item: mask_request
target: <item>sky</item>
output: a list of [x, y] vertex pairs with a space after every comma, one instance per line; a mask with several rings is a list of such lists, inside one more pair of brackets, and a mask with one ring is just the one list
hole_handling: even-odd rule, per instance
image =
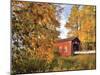
[[64, 8], [62, 11], [61, 15], [60, 13], [61, 17], [60, 22], [60, 27], [59, 32], [60, 30], [60, 35], [58, 37], [62, 39], [63, 39], [67, 38], [67, 34], [69, 30], [64, 27], [64, 26], [68, 20], [69, 14], [70, 16], [71, 9], [73, 5], [59, 5]]

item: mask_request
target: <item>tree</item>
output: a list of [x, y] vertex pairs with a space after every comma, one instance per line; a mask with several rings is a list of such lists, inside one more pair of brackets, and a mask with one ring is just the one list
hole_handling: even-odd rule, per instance
[[65, 27], [69, 28], [70, 29], [71, 29], [69, 33], [69, 36], [78, 36], [78, 33], [77, 32], [79, 28], [79, 22], [78, 24], [79, 16], [79, 5], [74, 5], [71, 10], [72, 10], [70, 14], [70, 17], [68, 18], [68, 22], [67, 22]]
[[[87, 43], [86, 46], [90, 47], [89, 46], [88, 42], [89, 43], [94, 43], [95, 45], [95, 32], [96, 22], [95, 24], [96, 19], [95, 6], [87, 6], [89, 5], [84, 6], [80, 6], [82, 8], [78, 8], [80, 7], [76, 5], [75, 4], [72, 8], [71, 13], [69, 17], [68, 21], [65, 26], [65, 27], [70, 29], [69, 34], [69, 36], [76, 36], [80, 38], [78, 39], [80, 39], [82, 43]], [[93, 47], [92, 48], [93, 50]]]
[[[12, 50], [13, 54], [12, 55], [12, 64], [13, 64], [12, 68], [15, 73], [20, 73], [31, 72], [31, 71], [35, 72], [40, 71], [45, 71], [43, 70], [47, 68], [44, 68], [47, 63], [48, 65], [51, 61], [52, 62], [54, 56], [53, 53], [54, 45], [53, 45], [59, 34], [58, 30], [57, 32], [56, 29], [58, 26], [59, 28], [59, 23], [57, 19], [56, 18], [56, 9], [55, 5], [47, 3], [41, 3], [25, 2], [17, 1], [13, 0], [12, 5], [12, 25], [11, 23], [12, 29]], [[40, 66], [43, 66], [41, 67], [40, 68], [38, 63], [37, 66], [35, 62], [40, 63]], [[44, 66], [41, 64], [45, 64]], [[25, 64], [26, 62], [26, 66]], [[33, 68], [32, 66], [33, 64]], [[32, 61], [34, 62], [31, 62]], [[29, 65], [30, 64], [32, 65]]]

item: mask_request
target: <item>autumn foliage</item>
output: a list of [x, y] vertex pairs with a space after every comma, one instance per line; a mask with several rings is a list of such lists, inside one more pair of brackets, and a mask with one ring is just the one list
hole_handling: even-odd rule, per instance
[[[61, 9], [57, 10], [57, 6], [58, 7], [60, 8], [59, 5], [50, 3], [41, 3], [22, 1], [12, 0], [12, 17], [11, 15], [12, 21], [11, 20], [12, 36], [11, 35], [12, 40], [11, 42], [12, 48], [12, 64], [11, 68], [12, 70], [12, 74], [32, 73], [39, 72], [59, 71], [64, 70], [75, 70], [76, 68], [79, 69], [83, 69], [87, 68], [85, 66], [87, 65], [88, 65], [87, 69], [95, 68], [94, 64], [96, 63], [92, 60], [96, 60], [95, 59], [88, 61], [91, 62], [91, 65], [87, 64], [89, 62], [86, 62], [86, 64], [83, 63], [81, 64], [83, 61], [81, 61], [80, 56], [76, 56], [74, 60], [74, 57], [64, 58], [60, 57], [57, 49], [54, 44], [55, 44], [56, 40], [58, 40], [58, 37], [60, 33], [60, 32], [56, 29], [60, 27], [60, 25], [59, 21], [60, 15], [58, 15], [62, 12], [57, 12], [63, 10], [62, 7]], [[80, 6], [78, 5], [73, 5], [70, 15], [68, 18], [68, 22], [66, 22], [66, 26], [65, 24], [66, 29], [70, 29], [69, 33], [68, 34], [69, 38], [71, 36], [77, 36], [82, 42], [91, 42], [95, 43], [95, 7], [93, 6], [84, 6], [80, 9], [79, 10]], [[78, 58], [80, 59], [78, 62], [75, 62]], [[85, 59], [83, 59], [85, 56], [83, 56], [82, 57], [82, 59], [85, 60]], [[72, 66], [73, 64], [75, 61], [74, 66]], [[90, 56], [86, 56], [86, 57], [89, 57], [90, 59]], [[83, 64], [84, 65], [83, 67], [82, 64]], [[80, 64], [78, 64], [79, 62]], [[93, 56], [94, 58], [94, 55]]]
[[[68, 21], [65, 26], [66, 28], [70, 29], [69, 33], [68, 34], [69, 37], [75, 36], [73, 37], [79, 37], [79, 38], [81, 41], [83, 45], [88, 45], [89, 48], [89, 44], [92, 44], [92, 49], [96, 50], [95, 49], [95, 44], [96, 40], [95, 35], [96, 37], [96, 29], [95, 31], [96, 25], [96, 11], [95, 6], [91, 6], [85, 5], [87, 6], [74, 5], [71, 10], [70, 17], [69, 15]], [[88, 49], [87, 47], [86, 49]]]
[[57, 21], [56, 14], [56, 7], [54, 5], [46, 3], [37, 3], [27, 2], [15, 1], [13, 0], [12, 5], [12, 38], [12, 53], [13, 51], [12, 58], [12, 68], [14, 73], [18, 73], [35, 72], [39, 72], [46, 71], [45, 69], [49, 68], [47, 66], [51, 63], [54, 58], [54, 56], [53, 51], [55, 47], [53, 45], [55, 41], [53, 40], [56, 40], [58, 35], [59, 35], [58, 30], [57, 32], [56, 27], [59, 27], [59, 22]]

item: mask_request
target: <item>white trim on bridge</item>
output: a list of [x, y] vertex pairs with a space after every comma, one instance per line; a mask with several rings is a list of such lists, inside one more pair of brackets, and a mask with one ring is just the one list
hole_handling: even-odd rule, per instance
[[74, 54], [93, 54], [97, 52], [94, 50], [90, 50], [88, 51], [75, 51]]

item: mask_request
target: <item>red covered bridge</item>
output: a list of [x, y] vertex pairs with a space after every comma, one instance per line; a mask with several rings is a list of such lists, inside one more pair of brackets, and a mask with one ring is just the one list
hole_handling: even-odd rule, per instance
[[60, 55], [63, 56], [68, 56], [73, 55], [74, 51], [79, 51], [80, 49], [80, 40], [76, 37], [70, 37], [72, 38], [62, 39], [57, 41], [56, 44], [55, 44], [58, 50]]

